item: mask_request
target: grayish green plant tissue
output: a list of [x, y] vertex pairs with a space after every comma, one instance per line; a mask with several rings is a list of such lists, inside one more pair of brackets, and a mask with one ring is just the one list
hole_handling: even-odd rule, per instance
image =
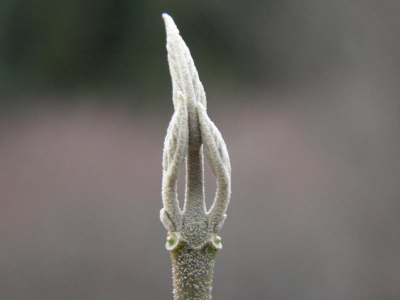
[[[217, 251], [222, 248], [221, 240], [218, 233], [225, 220], [231, 193], [231, 169], [229, 157], [225, 143], [217, 128], [207, 115], [205, 91], [199, 77], [189, 50], [179, 33], [178, 29], [170, 16], [164, 13], [163, 16], [165, 23], [167, 35], [168, 62], [172, 80], [174, 113], [170, 122], [164, 144], [163, 165], [162, 197], [164, 206], [161, 210], [160, 215], [161, 220], [168, 232], [166, 247], [171, 253], [173, 268], [174, 300], [202, 300], [211, 299], [213, 270]], [[217, 189], [215, 199], [209, 211], [206, 210], [204, 187], [204, 167], [203, 148], [213, 173], [217, 181]], [[180, 170], [186, 159], [186, 190], [183, 210], [180, 209], [177, 192], [177, 183]]]

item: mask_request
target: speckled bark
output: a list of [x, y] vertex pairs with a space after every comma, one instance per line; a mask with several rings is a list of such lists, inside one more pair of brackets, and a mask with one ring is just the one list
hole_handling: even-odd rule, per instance
[[209, 300], [211, 299], [213, 272], [215, 261], [216, 251], [212, 246], [207, 245], [200, 250], [195, 250], [183, 243], [171, 252], [170, 251], [173, 265], [174, 300]]

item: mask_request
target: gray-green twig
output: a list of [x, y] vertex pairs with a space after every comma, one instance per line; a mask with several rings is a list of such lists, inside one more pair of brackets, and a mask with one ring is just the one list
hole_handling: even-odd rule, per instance
[[[162, 195], [164, 206], [161, 210], [160, 215], [161, 220], [168, 232], [166, 248], [170, 251], [173, 265], [174, 295], [175, 300], [207, 300], [211, 298], [213, 271], [216, 253], [222, 246], [218, 233], [226, 217], [226, 212], [231, 193], [231, 169], [229, 157], [224, 140], [217, 128], [207, 115], [205, 91], [199, 77], [189, 50], [182, 38], [172, 18], [168, 14], [163, 14], [167, 35], [168, 62], [172, 80], [173, 94], [174, 114], [169, 125], [164, 145]], [[215, 199], [209, 211], [206, 210], [204, 190], [204, 167], [203, 148], [213, 173], [217, 181], [217, 189]], [[186, 190], [183, 210], [180, 209], [177, 192], [177, 183], [180, 170], [186, 158]]]

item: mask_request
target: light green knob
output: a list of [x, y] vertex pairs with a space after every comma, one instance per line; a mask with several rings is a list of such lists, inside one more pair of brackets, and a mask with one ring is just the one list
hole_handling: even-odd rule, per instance
[[167, 250], [171, 251], [175, 249], [179, 243], [180, 239], [180, 234], [176, 232], [169, 232], [167, 238], [166, 246]]
[[211, 243], [214, 248], [218, 250], [222, 249], [221, 237], [215, 234], [214, 234], [211, 239]]

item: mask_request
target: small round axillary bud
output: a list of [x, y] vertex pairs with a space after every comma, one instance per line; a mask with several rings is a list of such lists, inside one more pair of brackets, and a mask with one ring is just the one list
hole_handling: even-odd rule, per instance
[[167, 250], [171, 251], [175, 249], [179, 243], [181, 238], [181, 236], [179, 233], [175, 232], [169, 232], [167, 238], [166, 246]]
[[211, 242], [210, 243], [212, 247], [218, 250], [222, 249], [221, 237], [216, 234], [213, 234], [211, 238]]

